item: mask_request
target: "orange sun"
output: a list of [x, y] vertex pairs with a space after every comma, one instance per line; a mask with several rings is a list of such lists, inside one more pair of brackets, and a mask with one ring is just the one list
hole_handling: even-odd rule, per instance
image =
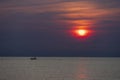
[[87, 30], [86, 30], [80, 29], [82, 30], [77, 30], [77, 34], [81, 36], [86, 36], [87, 34]]
[[80, 36], [86, 36], [88, 33], [88, 31], [84, 29], [78, 29], [80, 30], [76, 30], [77, 35]]
[[80, 29], [80, 28], [77, 29], [78, 28], [71, 30], [72, 36], [73, 36], [79, 39], [88, 39], [91, 35], [92, 37], [93, 31], [86, 28], [82, 29], [84, 28]]

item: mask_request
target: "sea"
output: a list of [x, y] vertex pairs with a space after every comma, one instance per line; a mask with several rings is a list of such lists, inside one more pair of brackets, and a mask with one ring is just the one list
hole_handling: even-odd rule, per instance
[[0, 80], [120, 80], [120, 58], [110, 57], [36, 57], [36, 59], [30, 59], [33, 57], [0, 57]]

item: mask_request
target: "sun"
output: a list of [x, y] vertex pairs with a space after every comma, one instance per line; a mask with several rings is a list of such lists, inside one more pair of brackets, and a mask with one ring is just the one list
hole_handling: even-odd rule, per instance
[[92, 36], [93, 32], [92, 30], [86, 28], [82, 28], [82, 29], [79, 28], [77, 29], [70, 30], [72, 31], [69, 33], [73, 34], [71, 35], [77, 38], [78, 39], [87, 39]]
[[88, 32], [87, 30], [81, 29], [80, 30], [76, 30], [76, 33], [80, 36], [86, 36]]

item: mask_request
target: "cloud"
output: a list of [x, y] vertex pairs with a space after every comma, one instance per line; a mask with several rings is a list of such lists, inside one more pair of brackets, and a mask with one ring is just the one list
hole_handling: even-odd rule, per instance
[[[19, 19], [22, 21], [16, 20], [16, 21], [25, 23], [26, 21], [26, 25], [28, 23], [32, 24], [31, 23], [35, 24], [40, 25], [45, 23], [52, 25], [50, 26], [55, 26], [52, 24], [58, 24], [58, 25], [62, 24], [75, 25], [79, 25], [83, 24], [82, 21], [86, 21], [84, 24], [86, 23], [86, 25], [90, 23], [91, 22], [90, 26], [94, 26], [98, 23], [100, 23], [104, 21], [106, 22], [111, 20], [112, 21], [117, 21], [118, 23], [120, 17], [119, 15], [120, 13], [119, 8], [120, 10], [120, 6], [118, 4], [119, 1], [114, 1], [110, 0], [109, 2], [106, 0], [95, 0], [97, 1], [90, 0], [92, 1], [86, 0], [87, 1], [83, 0], [51, 0], [53, 1], [45, 0], [40, 1], [38, 0], [34, 0], [36, 1], [30, 0], [21, 0], [23, 1], [9, 0], [11, 1], [5, 0], [7, 1], [1, 2], [3, 3], [0, 8], [0, 17], [6, 20], [8, 19], [8, 20], [12, 18], [13, 16], [13, 21], [18, 18]], [[29, 19], [25, 19], [23, 18], [31, 18]], [[39, 23], [39, 22], [43, 22], [40, 24]], [[115, 4], [117, 5], [115, 8]], [[107, 23], [102, 24], [103, 25]]]

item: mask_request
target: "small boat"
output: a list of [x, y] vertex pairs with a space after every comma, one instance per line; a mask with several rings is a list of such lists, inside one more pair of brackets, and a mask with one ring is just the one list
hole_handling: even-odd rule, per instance
[[30, 60], [37, 60], [37, 58], [35, 57], [31, 57]]

